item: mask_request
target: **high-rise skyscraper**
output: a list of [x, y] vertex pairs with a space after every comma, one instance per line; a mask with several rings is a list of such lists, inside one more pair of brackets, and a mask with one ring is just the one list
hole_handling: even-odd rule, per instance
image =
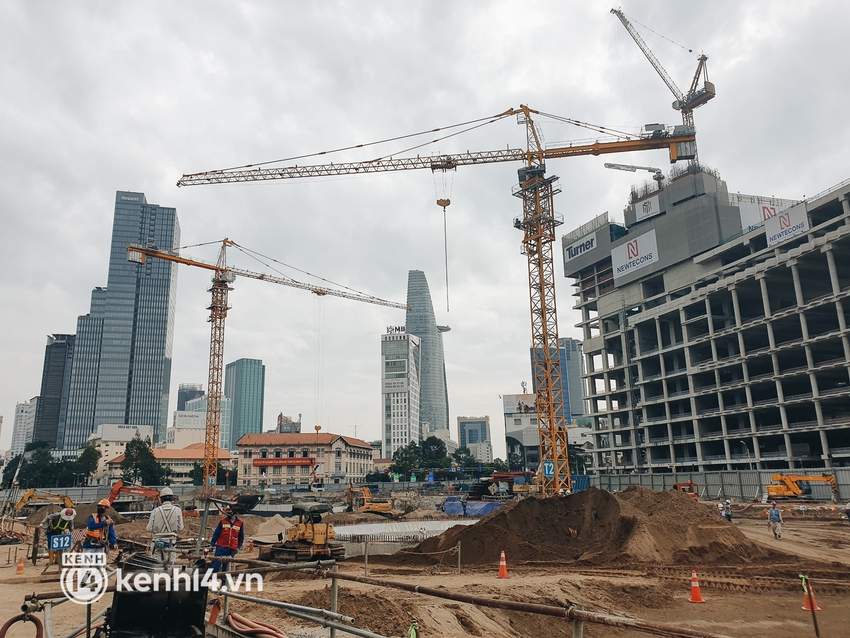
[[154, 426], [154, 442], [164, 441], [167, 419], [177, 278], [176, 264], [158, 259], [148, 259], [145, 264], [129, 263], [126, 258], [126, 247], [132, 243], [155, 246], [161, 249], [173, 249], [179, 245], [180, 229], [175, 209], [147, 203], [144, 193], [118, 191], [116, 195], [108, 274], [107, 287], [93, 289], [90, 313], [78, 318], [74, 360], [71, 373], [68, 411], [63, 440], [57, 442], [61, 448], [68, 450], [81, 447], [99, 423]]
[[417, 336], [405, 333], [404, 327], [388, 327], [387, 333], [381, 336], [382, 420], [383, 424], [382, 443], [382, 454], [384, 458], [392, 458], [395, 451], [413, 442], [419, 442], [422, 438], [422, 431], [420, 415], [420, 380], [422, 356], [421, 343]]
[[458, 437], [459, 447], [465, 447], [469, 449], [473, 457], [482, 462], [493, 462], [493, 457], [490, 430], [489, 416], [479, 417], [471, 417], [457, 416], [458, 430]]
[[406, 315], [406, 333], [419, 337], [421, 345], [420, 404], [420, 423], [428, 423], [431, 430], [449, 430], [449, 408], [442, 333], [449, 331], [450, 327], [437, 325], [429, 288], [424, 272], [417, 270], [410, 270], [408, 280], [407, 304], [410, 308]]
[[[232, 438], [231, 434], [232, 420], [231, 400], [225, 397], [221, 399], [220, 406], [220, 419], [219, 446], [223, 449], [236, 449], [230, 447]], [[201, 395], [190, 400], [186, 401], [183, 412], [188, 412], [203, 413], [203, 424], [206, 425], [207, 399], [201, 391]]]
[[64, 431], [75, 339], [75, 335], [57, 334], [48, 336], [45, 352], [41, 388], [35, 420], [32, 440], [48, 442], [52, 448], [56, 446]]
[[26, 444], [32, 441], [32, 439], [38, 403], [38, 397], [33, 397], [30, 401], [16, 404], [13, 426], [13, 430], [12, 439], [10, 447], [10, 456], [13, 457], [20, 454], [24, 451]]
[[186, 402], [204, 396], [203, 384], [190, 383], [188, 384], [180, 384], [178, 388], [177, 407], [177, 411], [182, 411], [186, 410]]
[[243, 358], [226, 365], [225, 370], [224, 396], [231, 400], [231, 433], [229, 449], [236, 449], [236, 442], [245, 434], [262, 434], [264, 398], [265, 367], [260, 360]]
[[[581, 341], [568, 337], [559, 339], [559, 346], [558, 357], [560, 364], [562, 393], [564, 406], [564, 414], [570, 422], [574, 423], [576, 419], [585, 415], [585, 395], [582, 377], [584, 366]], [[537, 394], [536, 377], [534, 373], [535, 357], [535, 349], [530, 349], [532, 372], [531, 376], [533, 393]], [[538, 358], [542, 360], [542, 355]]]

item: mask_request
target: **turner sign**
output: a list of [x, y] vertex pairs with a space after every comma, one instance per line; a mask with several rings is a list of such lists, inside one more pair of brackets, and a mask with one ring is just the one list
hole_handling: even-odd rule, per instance
[[809, 230], [809, 226], [805, 203], [801, 203], [792, 207], [780, 212], [766, 218], [764, 224], [767, 241], [768, 246], [772, 246], [780, 243], [790, 238], [805, 232]]
[[655, 230], [654, 229], [612, 249], [611, 256], [615, 279], [625, 276], [634, 271], [659, 261]]
[[572, 244], [564, 248], [564, 259], [565, 263], [570, 261], [586, 253], [595, 249], [597, 245], [596, 238], [596, 233], [588, 235], [578, 240]]

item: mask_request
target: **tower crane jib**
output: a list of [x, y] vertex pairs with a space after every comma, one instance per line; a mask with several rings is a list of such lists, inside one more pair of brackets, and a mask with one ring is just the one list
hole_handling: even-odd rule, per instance
[[224, 238], [217, 261], [213, 264], [180, 256], [178, 252], [134, 244], [127, 246], [127, 260], [141, 265], [145, 264], [148, 257], [161, 259], [175, 263], [197, 267], [212, 271], [211, 297], [209, 321], [211, 326], [208, 381], [203, 473], [205, 494], [211, 497], [215, 489], [218, 471], [218, 452], [220, 445], [221, 408], [224, 362], [224, 347], [225, 325], [228, 309], [228, 295], [237, 276], [245, 277], [305, 290], [320, 296], [332, 296], [405, 310], [409, 309], [406, 304], [392, 302], [360, 293], [341, 291], [307, 284], [283, 277], [278, 277], [227, 266], [226, 253], [227, 246], [239, 247], [234, 241]]

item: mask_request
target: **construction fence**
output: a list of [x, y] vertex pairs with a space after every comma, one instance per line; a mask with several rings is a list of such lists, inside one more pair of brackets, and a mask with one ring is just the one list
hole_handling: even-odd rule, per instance
[[[610, 492], [621, 491], [632, 485], [638, 485], [655, 490], [664, 490], [671, 489], [675, 483], [684, 483], [690, 481], [697, 484], [700, 498], [706, 500], [730, 499], [748, 502], [762, 500], [773, 475], [781, 473], [788, 475], [795, 474], [793, 470], [781, 472], [758, 470], [743, 470], [739, 471], [626, 474], [606, 474], [592, 475], [588, 477], [591, 485]], [[850, 498], [850, 468], [817, 469], [807, 468], [798, 473], [813, 476], [830, 474], [835, 476], [839, 502], [847, 502]], [[812, 494], [806, 497], [814, 501], [830, 501], [832, 497], [831, 486], [827, 483], [811, 483]]]

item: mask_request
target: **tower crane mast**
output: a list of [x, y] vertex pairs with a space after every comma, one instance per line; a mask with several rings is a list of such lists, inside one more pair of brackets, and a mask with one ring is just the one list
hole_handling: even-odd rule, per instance
[[[693, 131], [674, 127], [670, 130], [654, 130], [650, 135], [632, 136], [620, 134], [618, 139], [587, 144], [545, 146], [541, 133], [532, 115], [545, 115], [522, 104], [493, 117], [493, 121], [513, 114], [526, 129], [526, 150], [514, 149], [405, 158], [383, 158], [362, 162], [269, 168], [246, 167], [182, 175], [177, 186], [272, 180], [424, 169], [438, 170], [453, 169], [459, 166], [519, 161], [526, 165], [518, 171], [519, 181], [511, 193], [523, 201], [523, 215], [514, 220], [514, 227], [523, 232], [522, 251], [527, 256], [532, 335], [533, 362], [537, 396], [536, 407], [543, 472], [542, 491], [548, 495], [557, 494], [559, 490], [573, 488], [568, 460], [567, 421], [562, 393], [555, 292], [554, 262], [552, 248], [555, 238], [555, 228], [563, 223], [563, 217], [554, 210], [554, 195], [560, 192], [557, 176], [546, 177], [546, 159], [666, 148], [671, 162], [695, 157], [695, 137]], [[563, 118], [558, 119], [610, 134], [606, 129]]]
[[176, 251], [158, 249], [154, 247], [132, 244], [127, 247], [127, 260], [141, 265], [150, 257], [201, 268], [212, 271], [211, 302], [209, 307], [211, 328], [204, 454], [203, 477], [206, 496], [212, 496], [215, 490], [218, 470], [218, 456], [221, 421], [222, 377], [224, 365], [224, 348], [225, 322], [229, 308], [228, 295], [237, 276], [255, 279], [306, 290], [320, 296], [333, 296], [400, 309], [407, 310], [409, 306], [359, 293], [340, 291], [307, 284], [284, 277], [278, 277], [227, 266], [226, 251], [228, 246], [239, 246], [225, 237], [222, 242], [217, 261], [213, 264], [180, 256]]

